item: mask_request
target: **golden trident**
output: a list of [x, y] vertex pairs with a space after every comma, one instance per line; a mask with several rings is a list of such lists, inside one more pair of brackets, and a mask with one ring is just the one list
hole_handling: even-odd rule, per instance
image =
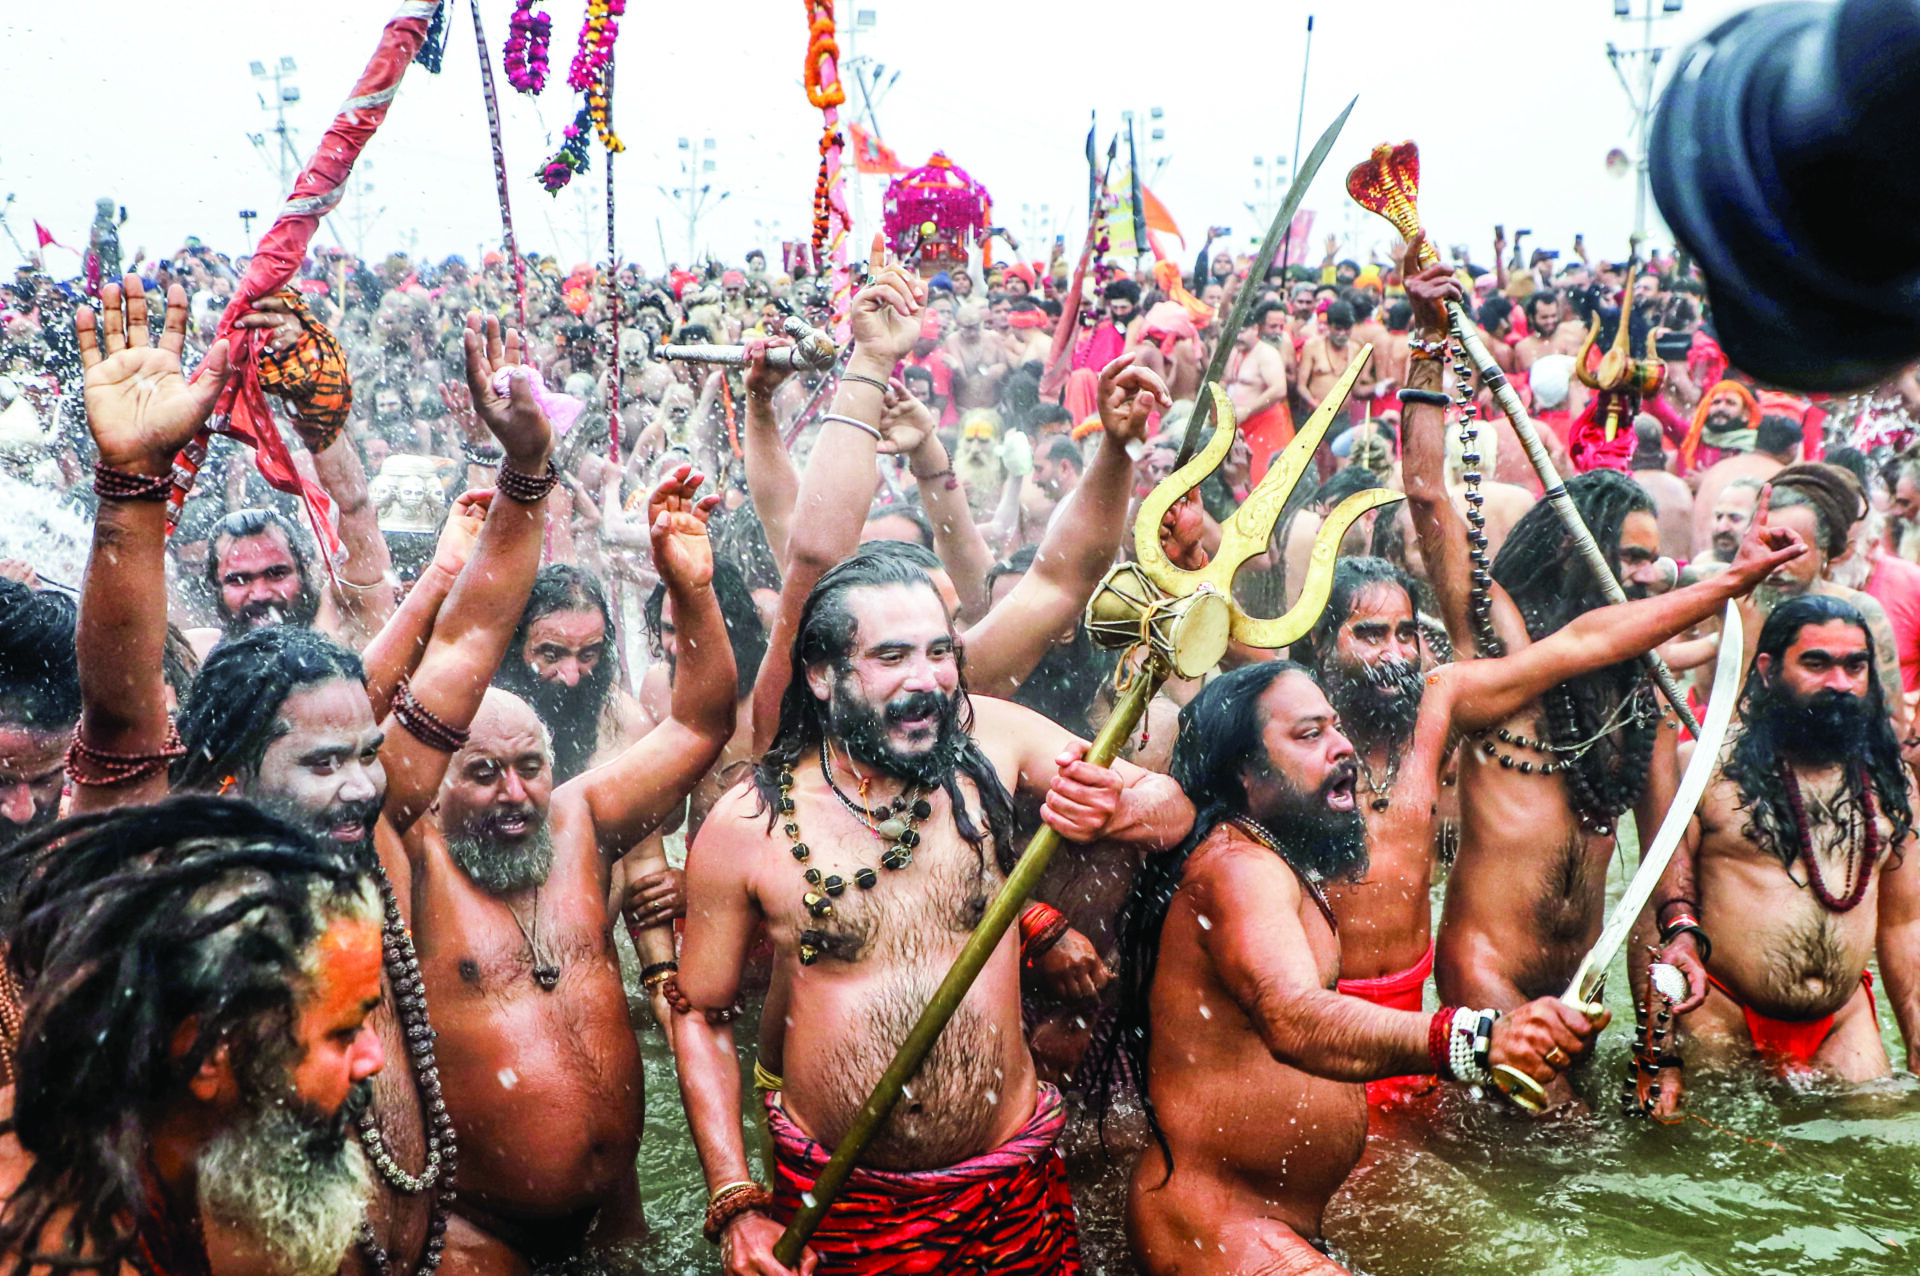
[[[1332, 511], [1315, 539], [1307, 578], [1296, 604], [1279, 618], [1252, 618], [1232, 599], [1232, 580], [1240, 566], [1267, 547], [1279, 514], [1371, 356], [1371, 346], [1363, 346], [1320, 406], [1224, 527], [1219, 553], [1200, 571], [1174, 567], [1159, 543], [1164, 515], [1218, 467], [1233, 443], [1238, 427], [1230, 401], [1217, 385], [1209, 385], [1219, 427], [1204, 448], [1157, 485], [1143, 502], [1135, 523], [1136, 561], [1110, 570], [1086, 608], [1087, 628], [1096, 641], [1142, 655], [1112, 713], [1086, 752], [1087, 762], [1105, 767], [1134, 730], [1152, 697], [1168, 676], [1199, 677], [1217, 664], [1232, 641], [1270, 650], [1290, 645], [1312, 628], [1328, 600], [1339, 543], [1350, 526], [1371, 510], [1403, 499], [1402, 493], [1381, 488], [1353, 494]], [[843, 1138], [774, 1250], [777, 1258], [790, 1267], [797, 1264], [804, 1245], [985, 964], [1037, 885], [1061, 839], [1052, 826], [1042, 825]]]

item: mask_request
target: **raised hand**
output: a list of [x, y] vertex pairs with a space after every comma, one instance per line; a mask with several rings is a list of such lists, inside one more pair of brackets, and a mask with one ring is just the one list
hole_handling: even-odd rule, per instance
[[471, 391], [464, 382], [450, 380], [439, 384], [438, 389], [449, 418], [464, 441], [477, 445], [485, 446], [490, 444], [491, 436], [476, 412]]
[[720, 502], [719, 496], [695, 497], [705, 478], [688, 465], [680, 465], [653, 490], [648, 502], [648, 522], [655, 568], [672, 589], [691, 590], [709, 585], [713, 572], [712, 548], [707, 534], [707, 521], [712, 511]]
[[907, 389], [903, 381], [897, 378], [890, 378], [879, 425], [883, 438], [875, 450], [881, 454], [910, 455], [920, 447], [934, 430], [936, 422], [930, 410]]
[[434, 555], [434, 564], [451, 576], [457, 576], [468, 561], [494, 495], [494, 488], [466, 490], [454, 503], [439, 534]]
[[77, 310], [74, 322], [84, 375], [83, 388], [88, 420], [103, 466], [156, 476], [169, 472], [174, 456], [209, 418], [230, 373], [228, 342], [223, 337], [210, 348], [194, 383], [185, 379], [180, 358], [187, 321], [186, 292], [178, 283], [168, 288], [162, 334], [155, 345], [148, 326], [148, 303], [139, 277], [128, 274], [122, 284], [107, 284], [101, 289], [102, 317], [86, 306]]
[[780, 337], [747, 342], [746, 350], [748, 361], [744, 381], [748, 397], [765, 402], [770, 401], [776, 390], [792, 374], [792, 369], [770, 366], [765, 358], [769, 350], [793, 345], [790, 338]]
[[1114, 443], [1143, 442], [1148, 436], [1149, 418], [1156, 410], [1164, 414], [1171, 407], [1171, 397], [1163, 379], [1152, 370], [1135, 366], [1139, 352], [1131, 351], [1120, 355], [1103, 368], [1099, 377], [1097, 397], [1101, 423], [1107, 437]]
[[1806, 547], [1797, 534], [1787, 529], [1767, 526], [1767, 516], [1770, 504], [1771, 484], [1767, 484], [1760, 492], [1752, 518], [1728, 574], [1742, 584], [1742, 593], [1761, 583], [1777, 568], [1806, 552]]
[[1103, 836], [1116, 821], [1124, 790], [1120, 776], [1110, 768], [1091, 764], [1083, 759], [1089, 745], [1076, 741], [1055, 758], [1057, 769], [1040, 811], [1041, 819], [1067, 840], [1080, 843], [1091, 842]]
[[552, 429], [534, 394], [527, 373], [513, 375], [505, 392], [494, 389], [494, 377], [502, 369], [523, 366], [523, 342], [519, 332], [508, 329], [503, 340], [498, 320], [469, 315], [464, 335], [468, 391], [476, 414], [505, 450], [508, 462], [518, 471], [536, 474], [543, 473], [552, 447]]
[[1465, 295], [1454, 272], [1443, 264], [1421, 265], [1420, 256], [1426, 242], [1425, 231], [1419, 231], [1406, 245], [1402, 258], [1402, 275], [1412, 312], [1412, 328], [1414, 332], [1444, 333], [1448, 330], [1447, 302], [1461, 303]]
[[897, 265], [886, 265], [853, 299], [850, 314], [855, 360], [883, 364], [888, 372], [911, 351], [920, 334], [920, 312], [926, 301], [926, 284]]

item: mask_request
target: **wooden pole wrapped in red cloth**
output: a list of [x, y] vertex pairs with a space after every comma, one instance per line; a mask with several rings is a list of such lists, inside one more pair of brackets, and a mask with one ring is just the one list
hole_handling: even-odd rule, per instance
[[299, 495], [330, 566], [340, 547], [329, 499], [323, 490], [301, 478], [267, 406], [257, 368], [266, 330], [234, 328], [235, 321], [295, 277], [320, 219], [340, 201], [351, 167], [383, 120], [440, 0], [405, 0], [384, 28], [375, 52], [296, 183], [273, 226], [264, 234], [215, 335], [228, 339], [234, 371], [217, 404], [213, 422], [176, 457], [169, 520], [170, 531], [204, 461], [210, 434], [217, 430], [253, 447], [261, 475], [277, 490]]

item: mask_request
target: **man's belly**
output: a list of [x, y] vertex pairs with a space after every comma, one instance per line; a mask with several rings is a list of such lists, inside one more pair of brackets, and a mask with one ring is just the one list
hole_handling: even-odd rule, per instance
[[[1004, 1143], [1033, 1115], [1037, 1085], [1022, 1031], [1016, 949], [1005, 940], [936, 1043], [870, 1148], [867, 1163], [890, 1169], [929, 1169], [950, 1165]], [[837, 1145], [950, 967], [955, 951], [930, 953], [911, 965], [863, 963], [824, 976], [817, 966], [788, 981], [787, 1026], [782, 1057], [786, 1111], [813, 1139], [829, 1147]]]
[[1374, 857], [1365, 880], [1358, 883], [1328, 884], [1327, 897], [1339, 922], [1342, 978], [1376, 978], [1404, 971], [1424, 958], [1431, 938], [1430, 852], [1385, 854]]
[[1699, 859], [1696, 882], [1701, 924], [1711, 939], [1710, 973], [1744, 1006], [1769, 1018], [1798, 1022], [1815, 1020], [1838, 1011], [1855, 994], [1874, 948], [1877, 914], [1877, 882], [1855, 910], [1842, 914], [1829, 912], [1807, 890], [1797, 887], [1777, 861], [1704, 855]]
[[644, 1108], [641, 1063], [617, 972], [596, 963], [571, 964], [551, 994], [533, 984], [441, 997], [445, 1009], [436, 1016], [443, 1089], [459, 1137], [461, 1193], [476, 1196], [487, 1208], [513, 1218], [559, 1217], [600, 1204], [623, 1175], [633, 1174]]

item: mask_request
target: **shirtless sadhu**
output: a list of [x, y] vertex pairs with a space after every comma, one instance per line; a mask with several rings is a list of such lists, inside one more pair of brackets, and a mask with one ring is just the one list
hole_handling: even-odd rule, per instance
[[[1506, 1008], [1563, 989], [1603, 925], [1604, 887], [1619, 818], [1630, 810], [1644, 836], [1660, 826], [1677, 782], [1674, 728], [1638, 661], [1626, 661], [1570, 678], [1467, 743], [1460, 755], [1461, 838], [1436, 941], [1435, 982], [1443, 999]], [[1453, 429], [1437, 407], [1404, 399], [1405, 487], [1423, 558], [1450, 637], [1461, 654], [1475, 651], [1482, 616], [1500, 647], [1511, 654], [1606, 603], [1604, 595], [1549, 503], [1540, 502], [1516, 523], [1486, 579], [1474, 564], [1468, 526], [1445, 491], [1443, 430]], [[1625, 475], [1602, 469], [1569, 479], [1566, 489], [1630, 597], [1646, 593], [1659, 579], [1659, 528], [1650, 498]], [[1408, 387], [1431, 392], [1441, 389], [1445, 299], [1459, 297], [1458, 286], [1441, 266], [1419, 269], [1410, 249], [1407, 284], [1416, 335], [1408, 373]]]
[[1274, 302], [1256, 307], [1236, 339], [1225, 370], [1225, 388], [1252, 456], [1251, 480], [1256, 483], [1262, 478], [1274, 454], [1291, 442], [1295, 429], [1288, 404], [1289, 383], [1286, 360], [1274, 341], [1285, 341], [1285, 312]]
[[[1913, 790], [1888, 713], [1865, 621], [1846, 601], [1811, 593], [1776, 606], [1766, 619], [1717, 771], [1654, 899], [1667, 961], [1688, 973], [1689, 993], [1679, 1005], [1686, 1068], [1719, 1068], [1754, 1057], [1781, 1071], [1809, 1070], [1851, 1082], [1889, 1075], [1866, 963], [1877, 954], [1885, 990], [1908, 1046], [1906, 1068], [1920, 1064], [1920, 867], [1914, 863]], [[1671, 1066], [1661, 1072], [1660, 1113], [1680, 1106], [1682, 1072]]]
[[[710, 583], [713, 564], [704, 521], [718, 497], [697, 498], [701, 477], [683, 466], [655, 489], [648, 510], [654, 563], [672, 597], [679, 653], [670, 715], [615, 758], [555, 788], [549, 739], [531, 707], [508, 691], [491, 688], [449, 767], [433, 818], [419, 821], [405, 839], [415, 895], [414, 935], [435, 1017], [444, 1097], [462, 1141], [458, 1213], [470, 1226], [455, 1233], [448, 1260], [461, 1271], [510, 1272], [587, 1253], [607, 1272], [639, 1271], [636, 1246], [644, 1236], [635, 1166], [644, 1108], [641, 1068], [607, 908], [611, 863], [674, 811], [715, 762], [732, 733], [736, 695], [732, 653]], [[665, 959], [643, 972], [649, 980], [672, 972]]]
[[[1102, 769], [1081, 761], [1082, 743], [1023, 707], [966, 693], [951, 615], [913, 547], [875, 541], [827, 572], [799, 600], [783, 596], [780, 629], [792, 633], [791, 673], [771, 745], [751, 779], [714, 808], [688, 856], [688, 919], [679, 975], [669, 986], [683, 1012], [672, 1034], [685, 1102], [711, 1193], [707, 1228], [735, 1276], [785, 1274], [770, 1250], [982, 914], [1012, 860], [1015, 796], [1041, 804], [1042, 818], [1073, 842], [1102, 837], [1143, 847], [1168, 847], [1185, 834], [1192, 812], [1170, 781], [1122, 762]], [[800, 1269], [857, 1273], [872, 1254], [929, 1253], [932, 1268], [1049, 1273], [1078, 1271], [1077, 1243], [1063, 1165], [1052, 1147], [1065, 1121], [1058, 1092], [1038, 1087], [1021, 1028], [1018, 939], [1005, 938], [866, 1157], [814, 1239]], [[740, 970], [755, 928], [765, 924], [775, 944], [776, 994], [784, 998], [781, 1078], [766, 1096], [778, 1175], [773, 1192], [751, 1182], [741, 1134], [740, 1077], [732, 1030]], [[825, 425], [824, 448], [857, 447], [881, 416], [885, 376], [914, 336], [917, 283], [890, 268], [853, 303], [854, 352]]]
[[25, 1027], [17, 1085], [0, 1091], [0, 1201], [0, 1269], [24, 1274], [87, 1270], [123, 1276], [331, 1276], [350, 1247], [364, 1215], [369, 1170], [351, 1127], [386, 1056], [367, 1019], [380, 1001], [381, 941], [378, 899], [366, 870], [348, 866], [305, 833], [242, 803], [189, 796], [160, 805], [101, 812], [47, 827], [0, 854], [0, 872], [23, 885], [8, 902], [9, 965], [23, 981]]
[[372, 1020], [388, 1059], [357, 1127], [376, 1170], [376, 1191], [349, 1271], [431, 1271], [446, 1243], [450, 1177], [459, 1140], [441, 1112], [427, 1001], [413, 971], [405, 928], [413, 906], [410, 866], [399, 837], [434, 801], [450, 754], [501, 657], [538, 568], [552, 431], [523, 376], [502, 392], [492, 388], [495, 371], [518, 363], [519, 336], [470, 319], [465, 338], [468, 382], [477, 410], [505, 451], [500, 491], [462, 504], [430, 566], [361, 659], [318, 633], [293, 626], [268, 626], [220, 644], [202, 666], [173, 735], [161, 670], [167, 623], [165, 495], [174, 457], [211, 413], [228, 369], [225, 342], [213, 344], [196, 384], [183, 380], [179, 360], [187, 316], [183, 289], [169, 290], [161, 339], [148, 344], [145, 295], [136, 279], [102, 288], [103, 316], [82, 309], [76, 320], [90, 427], [100, 453], [95, 487], [103, 492], [83, 591], [77, 640], [83, 709], [70, 770], [76, 812], [155, 801], [172, 789], [246, 798], [306, 831], [379, 882], [386, 902], [386, 992]]
[[[1437, 850], [1439, 780], [1461, 735], [1488, 727], [1489, 699], [1479, 695], [1436, 701], [1422, 672], [1427, 661], [1409, 577], [1385, 559], [1338, 559], [1326, 611], [1292, 653], [1310, 666], [1337, 714], [1359, 772], [1358, 810], [1365, 824], [1368, 868], [1352, 881], [1329, 882], [1326, 893], [1340, 927], [1341, 991], [1395, 1010], [1419, 1010], [1433, 962], [1430, 891]], [[1727, 598], [1752, 590], [1786, 556], [1766, 553], [1767, 543], [1796, 544], [1778, 531], [1743, 543], [1736, 575], [1721, 588], [1590, 611], [1541, 641], [1553, 647], [1550, 685], [1614, 662], [1616, 650], [1633, 647], [1671, 606], [1683, 602], [1688, 614], [1709, 619]], [[1369, 1098], [1387, 1102], [1410, 1087], [1404, 1082], [1378, 1082], [1369, 1085]], [[1484, 677], [1510, 667], [1493, 661]], [[1464, 676], [1448, 667], [1441, 680]]]

